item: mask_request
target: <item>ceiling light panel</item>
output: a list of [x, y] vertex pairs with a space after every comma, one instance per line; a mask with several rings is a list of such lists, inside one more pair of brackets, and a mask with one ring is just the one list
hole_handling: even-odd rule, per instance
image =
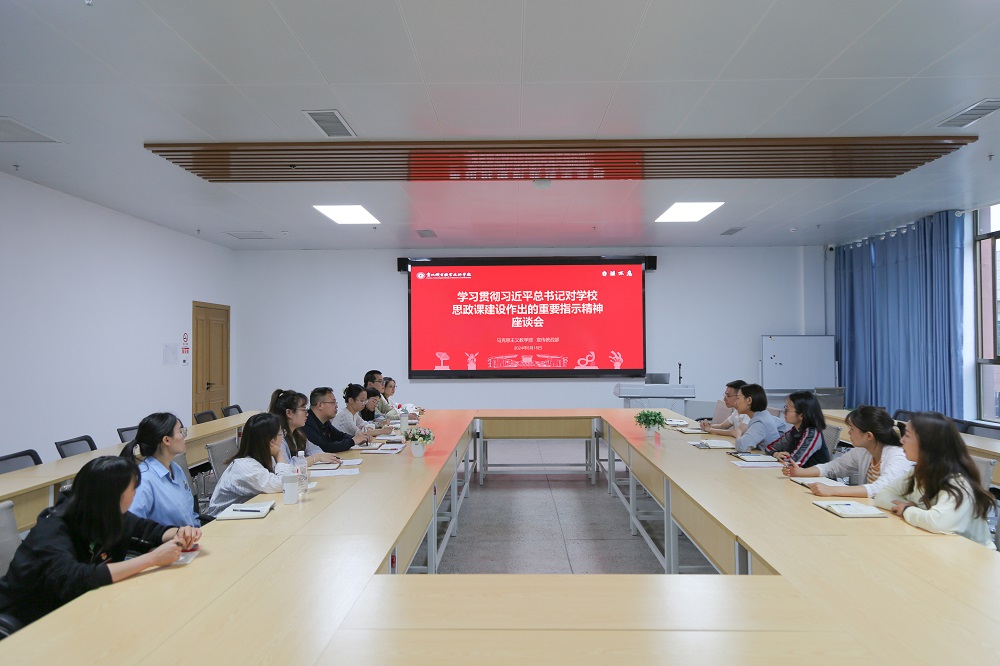
[[655, 220], [657, 222], [695, 222], [699, 221], [724, 204], [724, 202], [676, 202]]
[[314, 208], [338, 224], [359, 224], [376, 225], [381, 222], [376, 218], [361, 205], [315, 205]]

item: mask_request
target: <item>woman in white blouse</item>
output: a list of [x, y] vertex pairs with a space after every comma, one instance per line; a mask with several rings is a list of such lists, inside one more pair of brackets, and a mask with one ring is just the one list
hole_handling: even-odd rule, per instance
[[215, 517], [232, 504], [247, 502], [258, 494], [282, 492], [282, 476], [296, 474], [297, 470], [290, 464], [282, 447], [281, 423], [278, 417], [269, 413], [259, 413], [250, 417], [245, 424], [238, 451], [220, 478], [212, 496], [206, 514]]
[[809, 485], [813, 493], [822, 496], [873, 497], [892, 482], [906, 475], [914, 465], [905, 456], [894, 421], [886, 411], [877, 407], [862, 405], [848, 414], [845, 420], [853, 448], [837, 459], [808, 468], [803, 468], [791, 461], [783, 470], [784, 475], [792, 477], [806, 477], [849, 478], [849, 486], [832, 486], [816, 483]]
[[348, 384], [343, 393], [346, 408], [338, 412], [333, 422], [333, 427], [353, 437], [360, 432], [365, 432], [373, 437], [380, 434], [387, 434], [393, 431], [391, 427], [378, 428], [361, 418], [360, 413], [365, 407], [369, 397], [367, 390], [358, 384]]

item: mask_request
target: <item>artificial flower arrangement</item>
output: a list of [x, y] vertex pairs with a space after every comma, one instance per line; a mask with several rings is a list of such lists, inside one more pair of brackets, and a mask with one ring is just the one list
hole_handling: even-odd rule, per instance
[[403, 436], [405, 441], [428, 445], [432, 443], [433, 439], [433, 433], [430, 429], [422, 427], [411, 427], [403, 430]]
[[665, 419], [661, 411], [651, 410], [640, 410], [635, 416], [635, 420], [636, 424], [647, 429], [660, 428], [666, 428], [666, 423]]

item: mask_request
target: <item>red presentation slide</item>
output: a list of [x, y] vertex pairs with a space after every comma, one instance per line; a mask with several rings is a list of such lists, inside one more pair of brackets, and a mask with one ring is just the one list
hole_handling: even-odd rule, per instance
[[410, 268], [410, 372], [413, 377], [496, 376], [639, 375], [645, 371], [643, 263], [580, 263], [533, 265], [424, 265], [414, 262]]

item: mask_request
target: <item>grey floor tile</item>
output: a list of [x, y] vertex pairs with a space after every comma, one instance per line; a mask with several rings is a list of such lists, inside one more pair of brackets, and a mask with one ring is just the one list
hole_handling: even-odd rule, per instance
[[585, 574], [590, 573], [663, 573], [663, 568], [645, 543], [641, 538], [627, 540], [567, 540], [566, 545], [573, 573]]
[[441, 564], [440, 573], [510, 573], [514, 574], [549, 573], [572, 573], [566, 550], [565, 542], [561, 539], [538, 541], [476, 541], [471, 543], [454, 541], [450, 543]]

